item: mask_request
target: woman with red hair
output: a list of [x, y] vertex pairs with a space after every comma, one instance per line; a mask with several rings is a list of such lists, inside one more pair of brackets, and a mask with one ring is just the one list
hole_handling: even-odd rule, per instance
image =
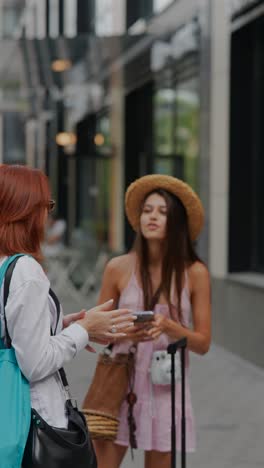
[[23, 166], [0, 165], [0, 268], [6, 258], [16, 254], [23, 254], [16, 263], [11, 280], [8, 298], [5, 308], [6, 326], [4, 320], [3, 285], [0, 298], [1, 338], [5, 341], [9, 333], [20, 369], [30, 383], [31, 397], [31, 405], [50, 425], [61, 428], [67, 428], [68, 421], [65, 411], [65, 393], [57, 371], [81, 350], [90, 348], [89, 341], [108, 342], [112, 336], [111, 331], [121, 337], [125, 335], [123, 332], [127, 325], [132, 323], [134, 318], [126, 308], [112, 310], [112, 300], [89, 310], [69, 315], [64, 320], [61, 312], [56, 328], [57, 315], [56, 304], [50, 294], [50, 284], [41, 265], [42, 258], [40, 246], [43, 240], [45, 223], [49, 212], [54, 206], [54, 202], [51, 198], [48, 178], [39, 170]]

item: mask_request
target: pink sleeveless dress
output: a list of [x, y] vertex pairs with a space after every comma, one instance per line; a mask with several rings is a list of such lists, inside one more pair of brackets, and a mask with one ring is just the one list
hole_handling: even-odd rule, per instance
[[[136, 423], [136, 436], [138, 448], [147, 451], [154, 450], [162, 452], [166, 452], [171, 451], [171, 401], [170, 386], [152, 385], [149, 370], [153, 351], [167, 349], [168, 344], [173, 341], [166, 334], [162, 334], [158, 340], [139, 343], [137, 347], [135, 375], [134, 390], [137, 396], [137, 401], [134, 408], [134, 415]], [[139, 310], [143, 310], [143, 293], [137, 281], [135, 273], [133, 273], [126, 287], [122, 292], [119, 301], [119, 307], [124, 307], [135, 311]], [[190, 394], [189, 381], [189, 355], [187, 350], [186, 369], [186, 451], [193, 452], [196, 446], [194, 421]], [[128, 408], [127, 402], [124, 401], [121, 407], [119, 418], [120, 421], [116, 443], [125, 446], [129, 446], [129, 432], [127, 420]], [[181, 448], [181, 382], [176, 383], [176, 447], [179, 452]], [[183, 324], [188, 327], [190, 326], [191, 316], [191, 306], [187, 282], [187, 277], [186, 282], [182, 292], [181, 303], [183, 319]], [[116, 345], [115, 345], [112, 350], [113, 355], [120, 352], [127, 352], [131, 344], [130, 340]], [[167, 304], [157, 304], [153, 311], [169, 317], [170, 312]], [[173, 311], [177, 318], [177, 312], [176, 305], [173, 305]]]

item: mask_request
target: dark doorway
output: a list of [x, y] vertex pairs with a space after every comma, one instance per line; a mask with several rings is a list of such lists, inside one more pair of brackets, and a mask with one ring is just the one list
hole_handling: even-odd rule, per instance
[[[125, 188], [137, 178], [152, 172], [152, 166], [153, 160], [152, 156], [153, 114], [153, 83], [148, 83], [143, 86], [129, 93], [126, 98], [125, 111]], [[131, 247], [135, 235], [126, 220], [125, 229], [125, 243], [127, 248]]]
[[231, 109], [230, 132], [230, 179], [229, 232], [229, 272], [250, 271], [264, 271], [264, 161], [264, 134], [263, 130], [264, 110], [264, 19], [263, 17], [236, 31], [232, 37], [231, 60]]

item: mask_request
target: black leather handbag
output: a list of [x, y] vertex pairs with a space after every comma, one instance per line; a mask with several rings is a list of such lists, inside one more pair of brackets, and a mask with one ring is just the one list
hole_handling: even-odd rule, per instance
[[[68, 419], [68, 428], [64, 429], [51, 426], [41, 417], [34, 408], [31, 412], [31, 422], [29, 434], [23, 458], [22, 468], [71, 468], [75, 467], [82, 468], [97, 468], [97, 462], [84, 415], [78, 410], [77, 405], [73, 404], [70, 396], [65, 405], [65, 409]], [[12, 274], [16, 264], [17, 258], [9, 267], [5, 275], [4, 292], [4, 297], [7, 298]], [[60, 304], [57, 297], [54, 292], [50, 289], [49, 294], [53, 299], [56, 306], [57, 314], [57, 321], [54, 333], [51, 329], [51, 335], [55, 335], [60, 315]], [[64, 386], [67, 394], [69, 394], [69, 388], [68, 383], [64, 369], [62, 367], [59, 372], [63, 386]]]
[[[56, 428], [51, 426], [32, 408], [31, 426], [25, 451], [22, 467], [25, 468], [72, 468], [75, 466], [79, 468], [97, 468], [97, 464], [95, 455], [84, 416], [72, 403], [69, 398], [65, 405], [69, 423], [67, 429]], [[62, 378], [63, 384], [66, 377], [62, 368]]]
[[[65, 404], [65, 409], [68, 419], [68, 429], [52, 427], [40, 416], [36, 410], [32, 409], [31, 423], [30, 430], [25, 450], [22, 468], [71, 468], [75, 466], [79, 468], [97, 468], [97, 463], [95, 454], [84, 415], [78, 410], [76, 402], [73, 406], [72, 399], [69, 398]], [[69, 387], [65, 372], [62, 367], [59, 372], [63, 385], [67, 393], [69, 393]], [[57, 298], [51, 289], [50, 294], [55, 302], [57, 310], [59, 310], [59, 303]]]

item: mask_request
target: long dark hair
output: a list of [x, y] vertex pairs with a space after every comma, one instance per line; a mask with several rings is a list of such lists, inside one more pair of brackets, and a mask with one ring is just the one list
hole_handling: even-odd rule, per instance
[[185, 270], [196, 261], [201, 261], [196, 253], [190, 237], [186, 209], [178, 197], [162, 189], [157, 189], [147, 195], [143, 203], [142, 208], [147, 197], [152, 194], [155, 193], [163, 197], [166, 203], [167, 209], [167, 215], [166, 236], [164, 244], [164, 253], [162, 263], [162, 273], [161, 282], [157, 290], [153, 292], [153, 287], [149, 271], [149, 258], [148, 245], [147, 241], [139, 230], [136, 237], [133, 248], [136, 253], [139, 260], [139, 267], [144, 299], [144, 306], [145, 310], [151, 310], [157, 303], [162, 292], [163, 293], [171, 311], [171, 289], [173, 276], [175, 279], [175, 285], [177, 297], [177, 308], [180, 322], [182, 321], [181, 298], [182, 291], [185, 279]]

